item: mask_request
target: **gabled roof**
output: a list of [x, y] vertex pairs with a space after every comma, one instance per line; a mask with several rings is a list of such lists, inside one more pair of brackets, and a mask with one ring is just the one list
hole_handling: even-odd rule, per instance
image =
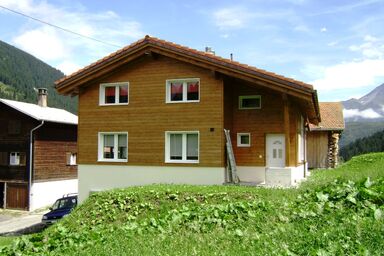
[[321, 117], [321, 121], [318, 125], [310, 124], [310, 131], [340, 131], [344, 130], [345, 127], [343, 115], [343, 107], [341, 102], [320, 102], [319, 104]]
[[143, 56], [150, 56], [163, 55], [196, 65], [210, 70], [217, 73], [246, 80], [256, 84], [262, 86], [299, 98], [305, 102], [306, 107], [310, 113], [310, 119], [316, 123], [320, 120], [317, 98], [317, 93], [310, 84], [305, 83], [254, 67], [214, 55], [213, 54], [193, 49], [153, 37], [147, 35], [142, 39], [127, 46], [55, 82], [57, 91], [62, 94], [69, 95], [75, 95], [79, 93], [79, 88], [89, 83], [98, 78], [106, 75], [110, 72], [119, 67]]
[[56, 108], [46, 107], [42, 107], [38, 105], [34, 104], [16, 101], [4, 99], [0, 99], [0, 102], [18, 111], [35, 119], [39, 121], [45, 121], [58, 123], [71, 124], [77, 125], [78, 121], [78, 117], [75, 115], [65, 110]]

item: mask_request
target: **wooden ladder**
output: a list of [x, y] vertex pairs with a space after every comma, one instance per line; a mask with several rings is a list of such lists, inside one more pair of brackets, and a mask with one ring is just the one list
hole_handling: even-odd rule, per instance
[[224, 132], [226, 137], [226, 145], [228, 161], [227, 160], [228, 164], [227, 166], [229, 169], [229, 179], [231, 183], [235, 183], [235, 184], [240, 182], [239, 178], [237, 174], [236, 164], [231, 141], [230, 135], [230, 131], [225, 129], [224, 128]]

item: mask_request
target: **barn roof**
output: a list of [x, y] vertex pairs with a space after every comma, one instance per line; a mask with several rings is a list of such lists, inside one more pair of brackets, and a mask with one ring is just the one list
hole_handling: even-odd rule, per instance
[[65, 110], [56, 108], [46, 107], [42, 107], [38, 105], [34, 104], [16, 101], [4, 99], [0, 99], [0, 102], [18, 111], [35, 119], [39, 121], [45, 121], [58, 123], [71, 124], [77, 125], [78, 121], [78, 117], [75, 115]]
[[318, 125], [310, 124], [310, 131], [340, 131], [344, 130], [345, 127], [343, 115], [343, 107], [341, 102], [319, 102], [320, 111], [321, 117], [321, 121]]

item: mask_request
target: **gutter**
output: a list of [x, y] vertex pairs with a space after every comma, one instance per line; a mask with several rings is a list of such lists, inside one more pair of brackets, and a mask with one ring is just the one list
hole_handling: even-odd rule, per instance
[[28, 208], [30, 211], [31, 207], [31, 195], [32, 181], [33, 163], [33, 132], [42, 126], [43, 126], [44, 122], [44, 120], [42, 120], [40, 124], [32, 129], [30, 132], [30, 145], [29, 164], [29, 177], [28, 186], [29, 190], [28, 195]]

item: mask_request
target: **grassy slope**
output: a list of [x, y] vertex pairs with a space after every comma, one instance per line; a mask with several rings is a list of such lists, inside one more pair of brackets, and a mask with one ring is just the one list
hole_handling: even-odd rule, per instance
[[[384, 152], [357, 157], [335, 170], [315, 171], [308, 181], [298, 189], [272, 189], [230, 186], [174, 186], [158, 185], [142, 187], [136, 187], [95, 194], [68, 217], [41, 234], [22, 238], [14, 246], [14, 252], [19, 252], [24, 255], [36, 253], [58, 255], [242, 255], [250, 254], [263, 255], [306, 255], [381, 254], [384, 238], [383, 208], [384, 200]], [[364, 179], [369, 176], [377, 182], [357, 182]], [[333, 181], [340, 176], [351, 181]], [[11, 250], [5, 249], [4, 253], [12, 254]]]

